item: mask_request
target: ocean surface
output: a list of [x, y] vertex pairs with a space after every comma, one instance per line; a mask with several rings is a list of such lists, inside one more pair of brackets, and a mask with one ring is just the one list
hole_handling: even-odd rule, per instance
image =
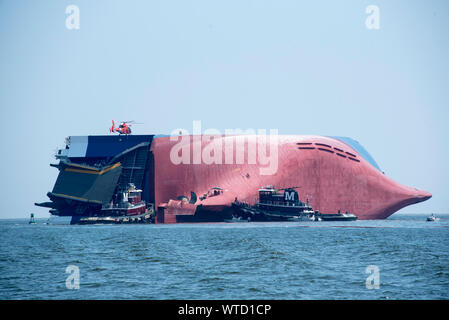
[[[345, 222], [228, 223], [163, 225], [115, 225], [59, 226], [45, 225], [46, 219], [37, 219], [37, 225], [29, 225], [27, 219], [0, 220], [0, 299], [395, 299], [449, 299], [449, 215], [438, 215], [442, 220], [435, 222], [425, 222], [427, 215], [396, 215], [384, 220]], [[76, 289], [76, 277], [79, 273], [79, 289]]]

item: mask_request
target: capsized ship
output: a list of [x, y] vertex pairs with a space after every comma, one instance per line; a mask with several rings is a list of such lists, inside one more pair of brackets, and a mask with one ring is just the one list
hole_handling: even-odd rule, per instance
[[[233, 217], [232, 203], [237, 199], [250, 205], [256, 204], [260, 187], [270, 185], [281, 187], [301, 186], [302, 198], [307, 198], [309, 205], [322, 214], [333, 214], [340, 210], [353, 213], [360, 219], [384, 219], [403, 207], [430, 199], [431, 193], [399, 184], [384, 174], [370, 154], [355, 140], [344, 137], [331, 137], [308, 135], [278, 135], [276, 141], [276, 170], [268, 174], [260, 174], [266, 163], [252, 162], [254, 150], [258, 150], [261, 139], [258, 135], [238, 135], [245, 143], [243, 149], [227, 147], [235, 145], [236, 135], [198, 136], [125, 135], [109, 136], [72, 136], [67, 138], [65, 148], [58, 151], [55, 158], [60, 162], [52, 165], [60, 171], [52, 192], [46, 193], [50, 201], [35, 204], [49, 209], [53, 216], [71, 217], [71, 223], [76, 223], [82, 219], [95, 217], [110, 216], [114, 207], [123, 207], [123, 193], [132, 185], [135, 190], [139, 190], [139, 198], [131, 206], [145, 204], [146, 212], [139, 211], [134, 218], [157, 223], [198, 222], [219, 222]], [[212, 159], [196, 159], [198, 151], [203, 155], [213, 155]], [[128, 216], [127, 212], [117, 210], [117, 217]], [[184, 162], [172, 161], [183, 153]], [[224, 159], [221, 163], [213, 159]]]

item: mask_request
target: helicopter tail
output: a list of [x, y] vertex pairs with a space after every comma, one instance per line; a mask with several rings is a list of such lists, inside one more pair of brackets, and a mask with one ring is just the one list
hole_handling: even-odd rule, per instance
[[115, 124], [113, 119], [112, 122], [112, 126], [113, 127], [109, 128], [109, 132], [113, 133], [115, 130]]

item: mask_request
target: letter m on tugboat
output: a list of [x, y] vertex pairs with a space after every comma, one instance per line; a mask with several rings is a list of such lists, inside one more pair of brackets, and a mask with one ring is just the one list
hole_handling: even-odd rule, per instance
[[295, 190], [291, 191], [287, 191], [287, 189], [284, 193], [285, 197], [285, 201], [294, 201], [295, 199], [295, 195], [296, 195], [298, 194], [293, 191]]

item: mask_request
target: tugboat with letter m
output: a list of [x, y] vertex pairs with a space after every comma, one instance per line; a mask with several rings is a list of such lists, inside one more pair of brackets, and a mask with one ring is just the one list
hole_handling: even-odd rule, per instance
[[259, 201], [253, 206], [249, 206], [248, 204], [240, 202], [236, 199], [232, 205], [238, 215], [244, 218], [251, 218], [252, 221], [314, 221], [319, 219], [308, 202], [304, 202], [300, 201], [298, 193], [295, 189], [300, 187], [290, 187], [277, 190], [271, 185], [259, 189]]
[[254, 206], [239, 202], [236, 198], [232, 205], [236, 215], [245, 219], [249, 218], [253, 221], [350, 221], [357, 220], [357, 216], [347, 212], [343, 214], [339, 210], [337, 214], [321, 214], [310, 206], [309, 201], [303, 202], [299, 199], [298, 192], [295, 190], [300, 187], [290, 187], [277, 190], [271, 185], [259, 189], [259, 199]]

